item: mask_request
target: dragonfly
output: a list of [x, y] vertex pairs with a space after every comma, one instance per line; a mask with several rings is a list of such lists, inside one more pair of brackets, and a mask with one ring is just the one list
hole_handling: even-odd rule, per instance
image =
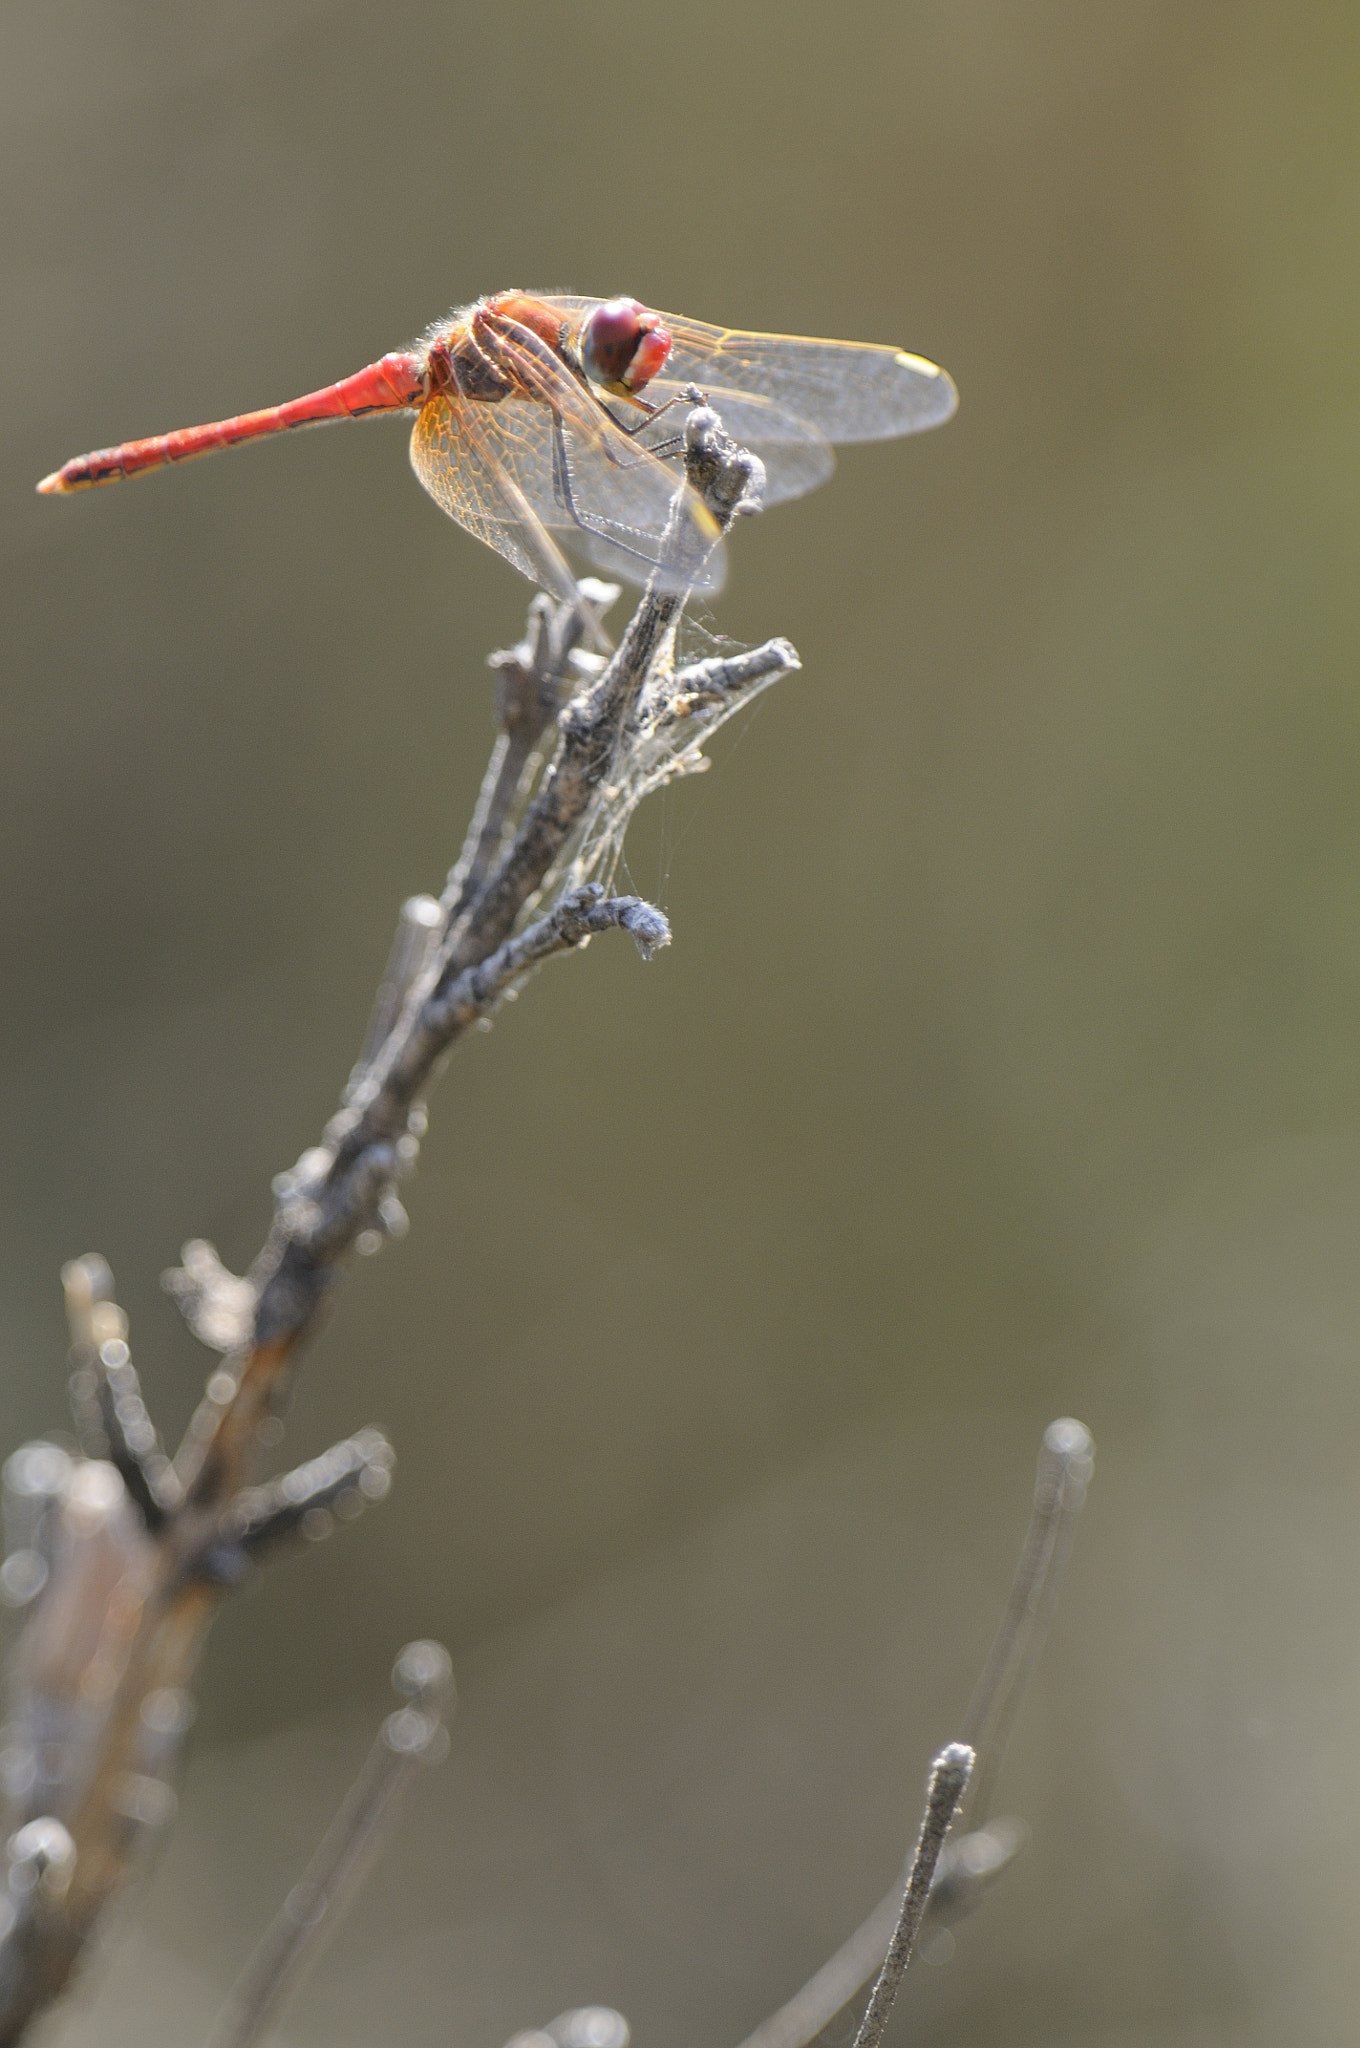
[[946, 372], [899, 347], [745, 332], [650, 310], [636, 300], [506, 290], [437, 321], [411, 348], [393, 352], [331, 385], [279, 405], [77, 456], [38, 483], [39, 493], [65, 494], [116, 481], [261, 437], [321, 422], [391, 412], [415, 412], [410, 457], [421, 484], [447, 514], [553, 596], [575, 604], [578, 589], [563, 548], [632, 583], [664, 575], [668, 560], [682, 565], [684, 586], [716, 591], [725, 569], [716, 520], [682, 476], [684, 406], [705, 401], [765, 466], [764, 504], [794, 499], [825, 481], [835, 464], [831, 445], [893, 438], [942, 424], [955, 410], [958, 393]]

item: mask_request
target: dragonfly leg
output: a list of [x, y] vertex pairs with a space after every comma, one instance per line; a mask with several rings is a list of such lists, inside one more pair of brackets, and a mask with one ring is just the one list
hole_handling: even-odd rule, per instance
[[[693, 394], [688, 392], [673, 397], [660, 406], [648, 407], [646, 418], [632, 426], [625, 425], [603, 400], [598, 401], [602, 409], [621, 435], [628, 440], [634, 440], [677, 404], [692, 402]], [[665, 438], [661, 441], [644, 445], [649, 455], [665, 461], [684, 452], [685, 440], [682, 433]], [[625, 468], [633, 466], [622, 462], [619, 457], [606, 447], [606, 458], [614, 467]], [[646, 403], [636, 399], [635, 403]]]
[[[705, 402], [694, 397], [693, 392], [689, 388], [683, 393], [676, 394], [659, 406], [655, 406], [635, 395], [631, 403], [643, 409], [645, 417], [635, 425], [629, 426], [623, 423], [603, 399], [597, 401], [620, 433], [629, 439], [634, 439], [676, 405], [682, 403]], [[683, 446], [683, 437], [676, 437], [673, 446], [677, 448]], [[660, 446], [653, 446], [650, 452], [659, 454]], [[664, 444], [668, 451], [673, 444], [669, 442]]]
[[[648, 417], [632, 427], [625, 426], [603, 400], [596, 398], [595, 402], [623, 438], [634, 441], [641, 432], [682, 399], [678, 397], [667, 401], [665, 405], [649, 409]], [[685, 442], [682, 434], [670, 437], [657, 444], [638, 444], [645, 447], [647, 455], [664, 458], [684, 450]], [[602, 446], [602, 454], [611, 467], [624, 471], [639, 465], [622, 459], [605, 441]]]
[[[655, 568], [658, 557], [619, 538], [617, 533], [609, 530], [609, 522], [593, 521], [581, 512], [575, 502], [561, 416], [554, 412], [553, 451], [554, 493], [569, 518], [582, 532], [603, 540]], [[611, 458], [614, 467], [627, 468], [635, 465], [618, 463], [617, 458]]]
[[657, 443], [648, 445], [648, 452], [659, 459], [667, 459], [683, 454], [686, 444], [683, 434], [677, 434]]

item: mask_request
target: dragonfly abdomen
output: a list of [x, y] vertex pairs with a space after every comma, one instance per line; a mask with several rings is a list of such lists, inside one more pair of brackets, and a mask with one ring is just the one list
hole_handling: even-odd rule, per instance
[[276, 432], [333, 419], [359, 417], [376, 411], [405, 409], [420, 404], [428, 393], [424, 358], [411, 352], [391, 353], [339, 382], [284, 404], [166, 434], [134, 440], [72, 459], [37, 485], [40, 493], [68, 492], [115, 481]]

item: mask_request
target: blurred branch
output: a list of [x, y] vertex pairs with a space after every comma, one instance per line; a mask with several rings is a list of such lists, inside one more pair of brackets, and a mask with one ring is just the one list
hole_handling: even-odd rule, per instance
[[[223, 1355], [174, 1460], [167, 1459], [145, 1407], [108, 1267], [96, 1254], [71, 1262], [64, 1275], [71, 1340], [71, 1399], [83, 1455], [40, 1443], [18, 1451], [5, 1468], [9, 1556], [0, 1571], [0, 1599], [27, 1612], [8, 1670], [10, 1720], [4, 1754], [9, 1846], [0, 1873], [0, 2048], [8, 2048], [63, 1988], [103, 1912], [175, 1805], [169, 1779], [191, 1712], [189, 1686], [217, 1603], [256, 1561], [316, 1539], [388, 1489], [394, 1454], [379, 1432], [368, 1429], [267, 1485], [256, 1484], [263, 1455], [278, 1442], [291, 1368], [350, 1252], [371, 1252], [407, 1227], [396, 1184], [413, 1168], [426, 1122], [422, 1096], [450, 1047], [544, 961], [612, 928], [629, 932], [645, 959], [671, 936], [661, 911], [608, 889], [629, 815], [648, 790], [704, 764], [695, 743], [798, 660], [785, 641], [674, 677], [674, 636], [687, 589], [703, 574], [692, 522], [673, 510], [658, 567], [611, 659], [582, 646], [608, 647], [599, 622], [618, 588], [586, 579], [572, 603], [535, 598], [520, 646], [494, 657], [500, 730], [465, 843], [442, 895], [407, 899], [357, 1064], [321, 1142], [275, 1182], [271, 1233], [247, 1276], [230, 1274], [207, 1242], [192, 1240], [165, 1282], [195, 1337]], [[415, 1725], [398, 1714], [308, 1875], [306, 1897], [329, 1928], [410, 1760], [392, 1732]], [[722, 529], [757, 500], [764, 472], [697, 402], [685, 426], [685, 474]], [[259, 2027], [312, 1951], [312, 1921], [295, 1938], [277, 1929], [241, 1997]]]
[[523, 2030], [510, 2037], [504, 2048], [629, 2048], [630, 2030], [625, 2017], [613, 2008], [601, 2006], [587, 2006], [569, 2010], [559, 2015], [543, 2028]]
[[[1048, 1426], [1041, 1443], [1031, 1516], [1007, 1604], [964, 1720], [967, 1752], [976, 1759], [968, 1803], [981, 1816], [1053, 1611], [1093, 1467], [1094, 1443], [1084, 1425], [1066, 1417]], [[739, 2048], [805, 2048], [883, 1965], [902, 1912], [901, 1893], [894, 1888], [800, 1990], [748, 2035]], [[1008, 1867], [1024, 1842], [1024, 1825], [1004, 1817], [942, 1844], [928, 1904], [931, 1919], [958, 1919], [973, 1909], [985, 1889]]]
[[1039, 1455], [1031, 1518], [1002, 1620], [964, 1718], [964, 1739], [976, 1750], [981, 1762], [970, 1791], [969, 1806], [980, 1817], [984, 1816], [1022, 1698], [1050, 1624], [1093, 1469], [1095, 1444], [1086, 1426], [1071, 1418], [1060, 1418], [1045, 1430]]
[[290, 1892], [230, 1995], [211, 2037], [211, 2048], [254, 2048], [330, 1941], [388, 1837], [399, 1803], [419, 1767], [441, 1761], [449, 1748], [445, 1718], [453, 1703], [452, 1665], [447, 1652], [438, 1642], [420, 1641], [407, 1645], [396, 1660], [392, 1683], [410, 1703], [386, 1716], [364, 1764], [299, 1883]]

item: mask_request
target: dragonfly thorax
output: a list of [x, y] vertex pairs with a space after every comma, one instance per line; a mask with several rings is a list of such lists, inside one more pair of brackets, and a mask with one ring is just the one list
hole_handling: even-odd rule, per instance
[[470, 326], [464, 324], [430, 341], [426, 361], [430, 395], [455, 391], [464, 398], [480, 403], [495, 403], [510, 395], [515, 388], [514, 382], [499, 372], [474, 338]]

